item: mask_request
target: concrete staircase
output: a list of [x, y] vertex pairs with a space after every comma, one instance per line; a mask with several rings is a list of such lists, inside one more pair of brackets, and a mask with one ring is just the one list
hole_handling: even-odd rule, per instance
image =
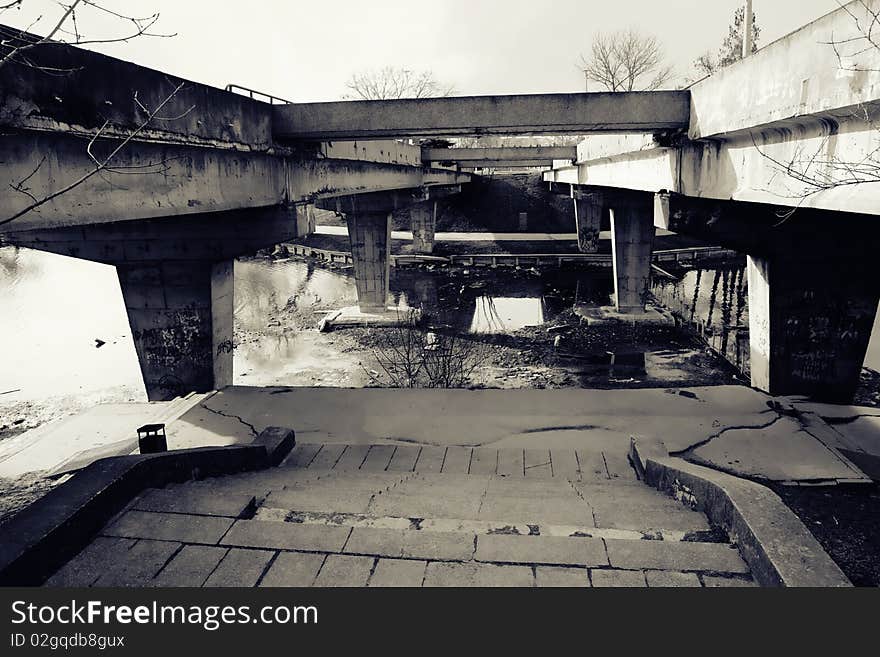
[[747, 567], [734, 546], [701, 515], [636, 480], [633, 469], [600, 451], [501, 449], [399, 445], [298, 444], [279, 468], [179, 485], [146, 492], [102, 531], [101, 536], [57, 573], [49, 585], [316, 586], [737, 586], [753, 584]]

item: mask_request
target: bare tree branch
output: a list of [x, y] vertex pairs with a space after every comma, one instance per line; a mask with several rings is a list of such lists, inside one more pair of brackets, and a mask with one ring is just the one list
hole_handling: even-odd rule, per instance
[[361, 72], [353, 75], [345, 85], [352, 92], [346, 95], [345, 99], [370, 100], [380, 100], [410, 98], [445, 97], [451, 95], [454, 91], [454, 87], [445, 85], [436, 80], [432, 71], [417, 71], [402, 67], [386, 67], [378, 70]]
[[[15, 62], [40, 69], [44, 68], [23, 57], [25, 52], [50, 43], [63, 43], [77, 46], [126, 42], [142, 36], [167, 38], [175, 35], [150, 32], [151, 28], [158, 22], [160, 15], [156, 13], [145, 17], [133, 17], [108, 9], [95, 0], [72, 0], [70, 4], [59, 3], [64, 11], [45, 36], [40, 37], [29, 32], [43, 17], [38, 17], [24, 30], [9, 32], [5, 30], [0, 33], [0, 68], [10, 63]], [[121, 35], [98, 38], [90, 38], [79, 31], [78, 13], [86, 8], [108, 15], [131, 26], [130, 30]], [[0, 12], [15, 7], [22, 7], [23, 0], [0, 6]], [[47, 72], [57, 72], [61, 69], [47, 70]]]
[[[17, 219], [81, 185], [94, 176], [103, 171], [110, 170], [110, 164], [117, 155], [150, 124], [161, 111], [183, 87], [185, 83], [181, 82], [155, 109], [148, 113], [147, 117], [118, 144], [107, 156], [102, 159], [95, 157], [92, 152], [94, 145], [103, 135], [108, 125], [107, 121], [92, 138], [87, 147], [87, 152], [94, 164], [94, 168], [67, 185], [31, 203], [8, 218], [0, 221], [1, 226]], [[13, 186], [14, 189], [23, 193], [27, 193], [22, 187], [25, 182], [36, 173], [45, 160], [45, 158], [29, 176]], [[33, 199], [33, 195], [27, 194]]]
[[[874, 118], [876, 112], [863, 103], [840, 120], [845, 121], [852, 120], [865, 124], [874, 141], [866, 150], [863, 156], [856, 160], [844, 160], [832, 154], [826, 154], [832, 131], [822, 139], [813, 152], [807, 152], [804, 146], [797, 147], [786, 161], [768, 154], [766, 147], [762, 148], [755, 136], [751, 136], [755, 148], [788, 182], [783, 184], [787, 191], [777, 195], [797, 201], [794, 208], [786, 213], [785, 220], [809, 198], [824, 191], [842, 187], [880, 182], [880, 132]], [[846, 72], [877, 71], [855, 62], [859, 56], [871, 51], [880, 52], [880, 41], [877, 34], [880, 29], [880, 9], [876, 9], [866, 0], [859, 0], [855, 9], [862, 9], [857, 13], [851, 5], [837, 0], [840, 6], [851, 19], [855, 33], [839, 37], [832, 35], [831, 40], [822, 43], [832, 48], [838, 61], [839, 69]]]

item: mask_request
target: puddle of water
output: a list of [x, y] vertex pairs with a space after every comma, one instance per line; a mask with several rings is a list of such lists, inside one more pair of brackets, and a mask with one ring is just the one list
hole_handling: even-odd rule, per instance
[[488, 333], [493, 334], [513, 332], [528, 326], [541, 325], [544, 321], [544, 311], [542, 299], [536, 297], [516, 298], [481, 296], [476, 299], [476, 307], [469, 329], [470, 333]]

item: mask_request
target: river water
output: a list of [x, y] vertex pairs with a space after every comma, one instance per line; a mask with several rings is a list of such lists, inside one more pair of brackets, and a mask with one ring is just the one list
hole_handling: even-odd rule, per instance
[[[118, 282], [113, 267], [36, 251], [5, 246], [0, 252], [0, 405], [28, 400], [46, 400], [63, 396], [139, 401], [146, 399]], [[392, 277], [393, 304], [422, 307], [465, 333], [506, 333], [547, 322], [574, 303], [606, 306], [613, 288], [609, 271], [545, 272], [539, 275], [475, 269], [458, 278], [414, 269], [395, 271]], [[351, 271], [326, 269], [295, 259], [279, 261], [255, 259], [235, 262], [236, 333], [254, 334], [273, 324], [279, 313], [292, 311], [304, 328], [311, 328], [325, 311], [357, 303]], [[687, 272], [680, 281], [656, 281], [653, 293], [734, 362], [742, 358], [742, 340], [736, 340], [737, 328], [748, 327], [747, 289], [743, 263]], [[297, 380], [297, 373], [327, 357], [320, 349], [321, 333], [303, 331], [241, 341], [235, 353], [236, 384], [277, 383], [308, 386], [314, 382]], [[880, 334], [876, 324], [865, 366], [880, 370]]]

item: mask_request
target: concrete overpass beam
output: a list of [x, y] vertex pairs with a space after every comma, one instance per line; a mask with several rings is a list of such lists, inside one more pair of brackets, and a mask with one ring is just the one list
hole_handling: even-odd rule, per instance
[[855, 257], [844, 260], [819, 257], [806, 258], [794, 256], [748, 257], [748, 273], [751, 382], [753, 386], [774, 394], [807, 395], [817, 400], [838, 403], [851, 403], [859, 381], [880, 297], [876, 274], [863, 260]]
[[232, 259], [218, 263], [198, 260], [194, 261], [126, 263], [117, 266], [117, 272], [148, 397], [151, 401], [167, 400], [192, 391], [203, 392], [233, 384], [233, 338], [234, 280]]
[[610, 200], [611, 210], [612, 244], [616, 307], [619, 313], [643, 313], [645, 309], [649, 287], [653, 244], [655, 231], [653, 221], [653, 200], [651, 196], [639, 194], [626, 195], [620, 194]]
[[603, 213], [607, 211], [604, 196], [599, 192], [584, 192], [572, 186], [571, 191], [571, 196], [573, 200], [579, 251], [585, 253], [594, 253], [598, 252], [601, 227]]
[[420, 254], [432, 254], [434, 247], [436, 228], [437, 202], [433, 200], [415, 204], [410, 208], [411, 228], [413, 235], [413, 252]]

